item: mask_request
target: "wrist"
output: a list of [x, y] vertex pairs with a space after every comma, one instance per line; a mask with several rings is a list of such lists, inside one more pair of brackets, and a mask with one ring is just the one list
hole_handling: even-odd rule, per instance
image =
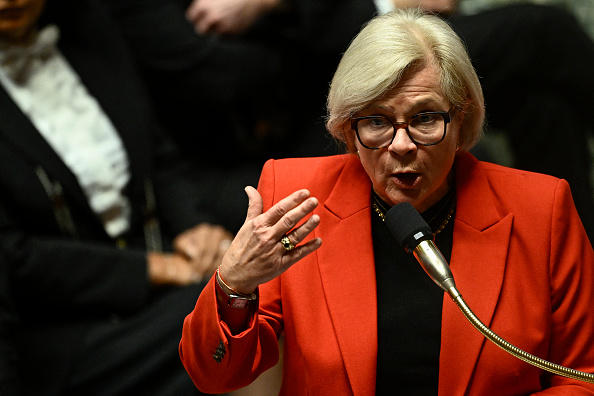
[[223, 279], [220, 274], [220, 267], [216, 269], [215, 278], [215, 287], [217, 291], [218, 296], [223, 299], [224, 303], [233, 308], [240, 309], [246, 308], [251, 305], [257, 300], [257, 289], [253, 292], [248, 294], [242, 293], [227, 285]]
[[223, 259], [223, 263], [219, 265], [216, 271], [218, 275], [223, 282], [225, 287], [231, 292], [243, 295], [250, 295], [255, 292], [259, 284], [252, 282], [248, 282], [244, 280], [244, 276], [240, 272], [232, 270], [229, 270], [229, 264], [225, 265], [224, 261]]

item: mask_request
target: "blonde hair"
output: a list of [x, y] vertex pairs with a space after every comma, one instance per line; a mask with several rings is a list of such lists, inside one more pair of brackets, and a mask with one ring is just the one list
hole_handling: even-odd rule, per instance
[[332, 80], [327, 102], [328, 113], [327, 129], [334, 138], [345, 143], [349, 151], [354, 152], [354, 131], [351, 130], [349, 120], [351, 116], [382, 96], [399, 82], [406, 70], [416, 65], [434, 63], [440, 71], [440, 86], [450, 103], [465, 113], [464, 120], [460, 128], [459, 144], [461, 150], [469, 150], [479, 140], [482, 133], [485, 114], [482, 89], [465, 47], [460, 39], [447, 23], [438, 16], [425, 14], [418, 9], [400, 9], [371, 19], [353, 40], [341, 60]]

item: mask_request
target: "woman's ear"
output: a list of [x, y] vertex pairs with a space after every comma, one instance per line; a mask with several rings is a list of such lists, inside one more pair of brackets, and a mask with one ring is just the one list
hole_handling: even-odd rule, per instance
[[348, 152], [353, 153], [357, 153], [356, 141], [355, 132], [351, 127], [349, 122], [347, 121], [342, 124], [341, 129], [342, 136], [346, 146], [347, 146]]

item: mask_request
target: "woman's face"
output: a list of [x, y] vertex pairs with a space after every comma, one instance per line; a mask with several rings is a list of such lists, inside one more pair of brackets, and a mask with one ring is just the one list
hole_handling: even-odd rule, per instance
[[[408, 136], [405, 129], [398, 129], [395, 138], [388, 147], [376, 150], [364, 148], [355, 137], [355, 143], [362, 165], [372, 181], [374, 191], [385, 201], [393, 205], [404, 202], [410, 202], [419, 212], [423, 212], [442, 198], [451, 187], [451, 172], [457, 149], [459, 130], [462, 120], [461, 112], [452, 109], [452, 120], [447, 126], [447, 131], [444, 141], [432, 146], [417, 146]], [[436, 66], [429, 65], [409, 70], [395, 87], [379, 100], [356, 114], [356, 116], [383, 115], [394, 119], [398, 122], [408, 122], [412, 116], [425, 111], [448, 111], [452, 106], [446, 98], [439, 85], [439, 72]]]
[[26, 41], [35, 29], [38, 20], [45, 4], [45, 0], [0, 0], [0, 39], [6, 40], [11, 42], [18, 43]]

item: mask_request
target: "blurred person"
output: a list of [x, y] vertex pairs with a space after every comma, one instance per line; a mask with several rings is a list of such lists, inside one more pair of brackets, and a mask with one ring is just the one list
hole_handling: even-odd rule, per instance
[[397, 245], [385, 220], [392, 206], [409, 202], [429, 224], [429, 233], [449, 263], [460, 290], [482, 321], [498, 334], [536, 356], [585, 372], [594, 372], [594, 315], [589, 305], [594, 297], [594, 253], [573, 202], [567, 181], [553, 177], [479, 161], [468, 152], [481, 136], [485, 112], [481, 85], [461, 40], [443, 19], [411, 9], [394, 11], [372, 20], [351, 43], [336, 70], [328, 96], [328, 130], [347, 147], [347, 155], [275, 160], [264, 165], [258, 190], [246, 186], [249, 203], [246, 220], [225, 254], [221, 265], [200, 295], [195, 310], [185, 319], [180, 348], [181, 359], [198, 388], [206, 392], [225, 392], [245, 386], [278, 361], [278, 336], [284, 335], [282, 395], [342, 395], [445, 394], [449, 395], [594, 394], [594, 385], [543, 371], [504, 352], [477, 332], [411, 256]]
[[[218, 211], [217, 216], [221, 223], [232, 231], [240, 228], [245, 216], [244, 209], [247, 203], [243, 190], [244, 185], [256, 183], [262, 164], [274, 153], [282, 150], [287, 124], [287, 107], [282, 99], [285, 94], [284, 66], [277, 47], [255, 40], [244, 40], [240, 38], [222, 38], [212, 35], [198, 35], [184, 15], [184, 4], [178, 0], [101, 0], [109, 9], [110, 15], [126, 41], [142, 75], [155, 108], [155, 115], [168, 134], [179, 146], [182, 154], [191, 162], [193, 175], [206, 187], [201, 198], [204, 204]], [[217, 150], [203, 150], [196, 156], [196, 147], [225, 147], [227, 156], [223, 162]]]
[[[124, 2], [116, 0], [101, 0], [108, 8], [111, 16], [126, 40], [145, 80], [152, 99], [155, 103], [157, 117], [189, 157], [204, 166], [217, 161], [217, 156], [207, 152], [198, 157], [194, 154], [193, 147], [197, 144], [220, 144], [222, 137], [226, 138], [227, 147], [233, 155], [241, 160], [257, 158], [262, 146], [266, 145], [266, 126], [261, 124], [275, 115], [274, 101], [269, 99], [273, 94], [281, 66], [277, 52], [261, 43], [197, 35], [184, 16], [183, 8], [179, 0], [132, 0]], [[219, 134], [209, 134], [204, 131], [217, 130]]]
[[[142, 74], [155, 107], [155, 114], [168, 133], [179, 145], [183, 154], [192, 162], [194, 177], [206, 186], [201, 197], [203, 204], [217, 210], [217, 217], [226, 228], [236, 232], [243, 224], [247, 202], [243, 186], [256, 184], [261, 168], [267, 159], [273, 157], [325, 155], [341, 152], [325, 130], [323, 116], [326, 88], [340, 56], [348, 43], [373, 11], [373, 4], [362, 3], [363, 11], [357, 6], [358, 0], [349, 1], [357, 8], [339, 6], [345, 0], [335, 1], [337, 7], [333, 15], [327, 15], [325, 2], [295, 3], [295, 9], [285, 4], [273, 8], [259, 9], [262, 13], [247, 30], [240, 34], [197, 34], [184, 12], [189, 5], [189, 0], [100, 0], [110, 9], [110, 14], [126, 41]], [[196, 156], [195, 147], [224, 147], [227, 155], [223, 162], [217, 150], [203, 150]], [[326, 29], [318, 24], [319, 18], [330, 19], [332, 24], [341, 23], [341, 29]], [[258, 6], [259, 1], [249, 1], [243, 7]], [[303, 62], [311, 58], [316, 62]], [[285, 143], [292, 138], [292, 144]]]
[[[326, 132], [324, 124], [324, 107], [327, 87], [342, 53], [361, 27], [376, 11], [373, 2], [356, 0], [293, 1], [263, 0], [222, 0], [218, 1], [202, 0], [177, 0], [186, 4], [186, 17], [201, 36], [216, 37], [220, 40], [239, 40], [262, 43], [280, 54], [282, 87], [277, 100], [284, 113], [285, 122], [281, 126], [285, 133], [281, 134], [268, 152], [268, 157], [329, 155], [339, 153], [340, 149]], [[287, 139], [294, 139], [291, 145], [284, 144]]]
[[211, 208], [199, 205], [200, 186], [192, 180], [175, 146], [168, 141], [153, 118], [151, 104], [127, 48], [102, 5], [93, 0], [0, 0], [0, 184], [2, 192], [0, 211], [0, 250], [8, 268], [10, 288], [19, 319], [17, 341], [22, 394], [65, 395], [69, 394], [116, 395], [198, 395], [180, 362], [176, 351], [183, 317], [191, 310], [203, 285], [217, 266], [233, 234], [219, 226]]

